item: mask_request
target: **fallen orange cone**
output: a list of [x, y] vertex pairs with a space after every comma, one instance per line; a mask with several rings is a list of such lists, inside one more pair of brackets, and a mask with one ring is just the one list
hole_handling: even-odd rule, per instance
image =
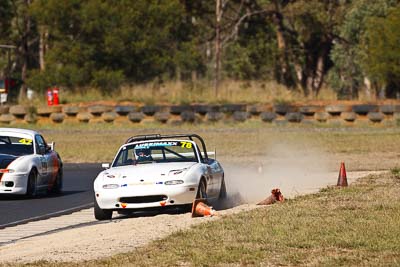
[[193, 201], [192, 208], [192, 217], [215, 216], [213, 215], [216, 215], [216, 211], [211, 207], [205, 204], [206, 200], [207, 199], [197, 199]]
[[347, 187], [348, 186], [347, 179], [346, 171], [345, 167], [344, 162], [342, 162], [340, 168], [339, 175], [338, 179], [337, 186]]
[[278, 188], [271, 190], [271, 195], [262, 201], [256, 204], [259, 205], [268, 205], [273, 204], [278, 201], [279, 202], [283, 202], [284, 200], [284, 198], [279, 188]]

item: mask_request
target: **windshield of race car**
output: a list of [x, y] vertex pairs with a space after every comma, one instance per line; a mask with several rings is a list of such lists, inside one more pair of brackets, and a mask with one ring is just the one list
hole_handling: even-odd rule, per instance
[[113, 167], [141, 164], [151, 163], [184, 162], [196, 162], [198, 161], [196, 152], [195, 147], [195, 143], [188, 141], [154, 141], [150, 142], [146, 142], [129, 145], [125, 146], [121, 149], [114, 162]]
[[25, 138], [14, 136], [6, 136], [2, 135], [1, 137], [0, 135], [0, 154], [5, 154], [17, 156], [29, 155], [34, 153], [33, 140], [29, 138]]

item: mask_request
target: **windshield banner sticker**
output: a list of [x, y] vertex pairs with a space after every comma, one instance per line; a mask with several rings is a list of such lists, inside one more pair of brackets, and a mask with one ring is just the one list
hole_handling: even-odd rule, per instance
[[33, 140], [25, 138], [21, 139], [20, 138], [19, 143], [26, 145], [31, 145]]
[[157, 147], [164, 146], [177, 146], [178, 144], [178, 142], [171, 141], [168, 141], [164, 142], [154, 142], [138, 144], [135, 148], [139, 149], [142, 148]]

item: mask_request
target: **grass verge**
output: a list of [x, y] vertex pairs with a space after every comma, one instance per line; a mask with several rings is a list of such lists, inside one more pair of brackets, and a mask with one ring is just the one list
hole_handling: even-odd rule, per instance
[[322, 158], [331, 163], [331, 170], [338, 170], [340, 161], [345, 161], [349, 170], [379, 170], [392, 168], [398, 164], [399, 154], [397, 149], [400, 145], [400, 128], [364, 127], [346, 127], [332, 128], [303, 125], [294, 125], [280, 126], [253, 121], [239, 124], [227, 123], [182, 125], [174, 126], [156, 123], [130, 124], [121, 125], [100, 123], [96, 124], [60, 124], [38, 125], [17, 125], [13, 127], [29, 127], [42, 132], [48, 142], [55, 141], [57, 150], [65, 162], [79, 163], [84, 162], [110, 162], [121, 144], [134, 135], [156, 133], [166, 134], [181, 133], [196, 133], [202, 136], [205, 140], [209, 151], [217, 150], [217, 157], [224, 162], [232, 163], [236, 160], [260, 163], [262, 164], [272, 157], [271, 153], [277, 145], [285, 146], [285, 151], [296, 152], [296, 155], [303, 156], [313, 155]]
[[199, 225], [185, 231], [178, 232], [164, 239], [153, 242], [146, 246], [127, 253], [117, 255], [106, 259], [75, 263], [58, 263], [36, 262], [26, 266], [227, 266], [308, 266], [312, 265], [323, 266], [399, 266], [400, 260], [400, 177], [390, 172], [377, 176], [370, 175], [346, 188], [329, 187], [316, 194], [298, 197], [280, 204], [265, 207], [233, 216], [226, 216], [218, 220]]

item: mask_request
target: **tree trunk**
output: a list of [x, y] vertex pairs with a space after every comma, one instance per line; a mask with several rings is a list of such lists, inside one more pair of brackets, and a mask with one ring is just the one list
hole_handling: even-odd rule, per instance
[[325, 53], [323, 52], [322, 51], [318, 57], [315, 72], [313, 79], [312, 87], [313, 97], [316, 98], [317, 98], [320, 90], [322, 86], [324, 78], [324, 69], [325, 65], [324, 61]]
[[[25, 99], [26, 98], [27, 88], [26, 84], [28, 68], [29, 54], [29, 40], [31, 25], [31, 20], [29, 14], [25, 13], [23, 18], [24, 30], [23, 35], [21, 39], [21, 54], [22, 62], [21, 77], [22, 83], [19, 94], [19, 101], [21, 101]], [[26, 9], [28, 10], [29, 5], [31, 4], [31, 0], [25, 0]]]
[[39, 51], [39, 60], [40, 70], [43, 71], [45, 70], [45, 55], [48, 48], [47, 46], [48, 32], [47, 28], [43, 27], [40, 28]]
[[221, 49], [221, 40], [220, 33], [221, 13], [221, 0], [216, 0], [216, 27], [215, 48], [215, 71], [214, 90], [214, 94], [217, 99], [218, 95], [220, 79], [220, 75], [221, 55], [220, 57]]

